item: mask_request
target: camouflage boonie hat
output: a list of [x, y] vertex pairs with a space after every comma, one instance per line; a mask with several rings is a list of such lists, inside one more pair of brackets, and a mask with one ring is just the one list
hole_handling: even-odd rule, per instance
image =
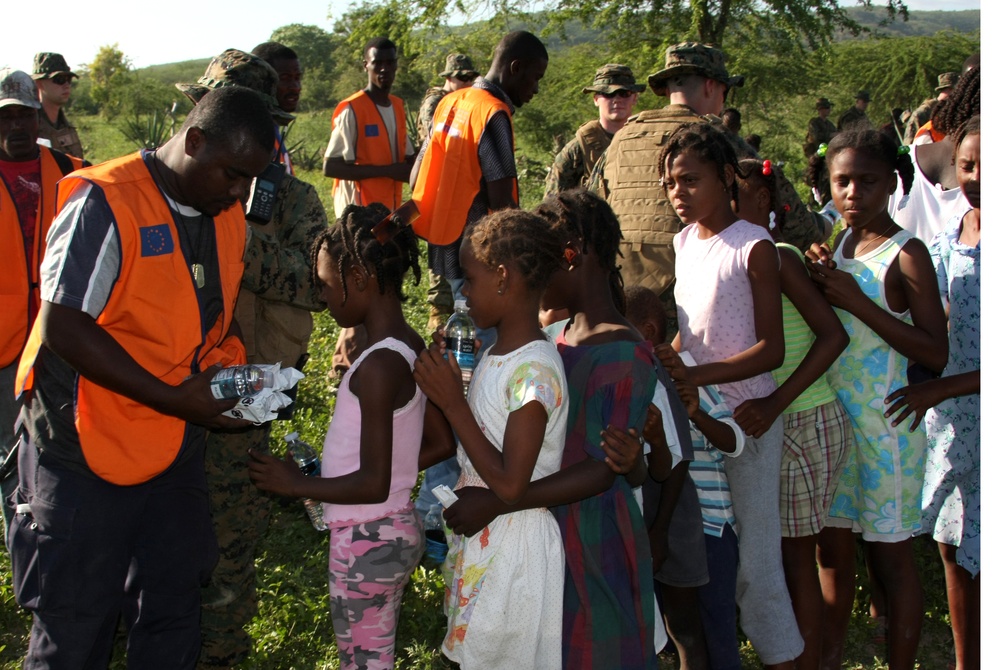
[[31, 78], [35, 80], [49, 78], [58, 74], [67, 74], [74, 78], [79, 76], [70, 70], [65, 58], [60, 53], [46, 52], [36, 53], [34, 58], [33, 71]]
[[470, 76], [474, 77], [479, 75], [479, 72], [475, 70], [471, 60], [467, 55], [459, 53], [452, 53], [447, 56], [445, 70], [438, 74], [442, 77], [455, 77]]
[[40, 110], [41, 104], [37, 97], [37, 88], [31, 77], [23, 71], [5, 68], [0, 71], [0, 108], [12, 105], [18, 105]]
[[960, 77], [959, 72], [946, 72], [938, 75], [938, 85], [934, 90], [937, 92], [954, 88]]
[[592, 85], [582, 88], [583, 92], [603, 93], [610, 94], [620, 90], [626, 90], [638, 93], [646, 89], [646, 84], [637, 84], [631, 69], [627, 66], [619, 64], [605, 64], [597, 70]]
[[815, 107], [817, 110], [822, 109], [832, 109], [832, 104], [829, 99], [824, 97], [819, 97], [816, 102]]
[[666, 80], [671, 77], [688, 74], [693, 74], [719, 81], [731, 87], [744, 85], [744, 76], [730, 76], [725, 66], [725, 55], [723, 51], [712, 46], [694, 42], [686, 42], [668, 47], [665, 59], [665, 68], [649, 76], [648, 81], [650, 88], [659, 96], [667, 95]]
[[855, 96], [855, 100], [862, 100], [865, 102], [870, 102], [870, 93], [866, 90], [859, 90]]
[[228, 49], [211, 60], [203, 76], [195, 84], [178, 83], [174, 85], [196, 105], [209, 90], [229, 86], [241, 86], [254, 90], [265, 99], [274, 118], [283, 121], [292, 121], [295, 117], [281, 109], [276, 98], [278, 76], [275, 70], [264, 60], [251, 54], [235, 49]]

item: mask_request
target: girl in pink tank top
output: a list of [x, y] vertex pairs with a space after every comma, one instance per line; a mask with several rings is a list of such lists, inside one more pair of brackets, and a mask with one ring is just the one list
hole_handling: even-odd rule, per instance
[[[280, 460], [265, 454], [251, 453], [250, 476], [258, 488], [287, 496], [313, 499], [324, 502], [324, 518], [330, 531], [329, 580], [332, 614], [342, 668], [393, 669], [395, 633], [403, 591], [423, 552], [424, 534], [409, 497], [416, 480], [427, 398], [414, 383], [413, 363], [424, 346], [422, 339], [406, 322], [401, 306], [403, 279], [409, 269], [419, 282], [419, 248], [411, 228], [391, 229], [389, 239], [382, 245], [371, 230], [390, 213], [379, 203], [363, 207], [349, 205], [335, 225], [325, 230], [315, 241], [312, 252], [314, 278], [322, 287], [322, 296], [340, 327], [365, 326], [370, 344], [345, 374], [324, 446], [321, 477], [305, 477], [290, 458]], [[444, 431], [440, 439], [451, 441], [451, 431]]]
[[[677, 306], [679, 331], [671, 346], [656, 347], [658, 356], [674, 378], [698, 386], [717, 384], [730, 407], [737, 408], [749, 401], [770, 396], [777, 389], [771, 373], [785, 357], [777, 250], [767, 231], [736, 216], [730, 203], [740, 203], [736, 177], [744, 176], [732, 145], [723, 132], [706, 122], [683, 126], [671, 135], [658, 160], [662, 185], [684, 228], [673, 240], [676, 254], [674, 294]], [[782, 568], [779, 498], [783, 422], [780, 415], [748, 433], [744, 454], [725, 463], [739, 536], [739, 560], [736, 591], [742, 628], [767, 668], [791, 668], [803, 649]], [[681, 362], [678, 351], [688, 351], [699, 364], [690, 367]]]

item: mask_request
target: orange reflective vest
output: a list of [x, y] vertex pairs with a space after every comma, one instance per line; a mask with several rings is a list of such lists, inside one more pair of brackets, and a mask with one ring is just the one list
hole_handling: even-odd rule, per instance
[[[64, 175], [65, 169], [56, 159], [53, 150], [39, 145], [40, 154], [41, 192], [39, 198], [31, 256], [26, 259], [24, 239], [15, 202], [6, 184], [0, 178], [0, 249], [5, 250], [9, 262], [0, 274], [0, 314], [4, 315], [0, 321], [0, 368], [8, 366], [18, 358], [25, 344], [31, 324], [29, 320], [30, 306], [33, 300], [36, 307], [40, 305], [39, 294], [39, 266], [45, 250], [46, 236], [54, 216], [56, 203], [56, 184]], [[75, 170], [83, 166], [83, 161], [75, 157], [63, 156], [63, 163]]]
[[929, 121], [921, 126], [916, 133], [914, 139], [927, 135], [930, 135], [933, 142], [939, 142], [943, 140], [945, 136], [945, 134], [935, 129], [931, 121]]
[[[140, 366], [165, 383], [177, 386], [189, 376], [217, 363], [227, 366], [246, 362], [242, 344], [234, 337], [227, 337], [243, 271], [246, 225], [241, 206], [236, 205], [214, 218], [214, 224], [224, 307], [223, 314], [203, 338], [199, 306], [191, 270], [183, 254], [171, 211], [139, 153], [78, 171], [58, 185], [58, 206], [60, 210], [72, 193], [87, 182], [102, 190], [114, 216], [121, 251], [120, 272], [106, 304], [95, 322], [109, 333]], [[78, 374], [74, 402], [75, 424], [83, 454], [90, 469], [104, 480], [121, 486], [145, 482], [166, 470], [177, 457], [189, 424], [113, 392]], [[41, 320], [35, 322], [20, 362], [16, 384], [18, 391], [32, 387], [31, 371], [41, 343]]]
[[[439, 103], [434, 116], [432, 134], [420, 165], [412, 196], [420, 212], [420, 217], [414, 221], [413, 227], [415, 232], [430, 243], [437, 245], [451, 244], [462, 235], [473, 200], [480, 190], [482, 175], [478, 154], [479, 143], [489, 120], [497, 113], [505, 113], [510, 119], [510, 111], [505, 103], [482, 88], [469, 87], [448, 94]], [[518, 199], [517, 186], [515, 180], [514, 199]]]
[[[335, 124], [337, 117], [349, 107], [354, 111], [357, 128], [357, 136], [355, 144], [355, 165], [388, 165], [405, 162], [407, 143], [405, 114], [402, 99], [394, 95], [389, 96], [396, 122], [396, 156], [393, 155], [385, 123], [375, 104], [365, 91], [361, 90], [339, 103], [332, 116], [331, 127]], [[357, 180], [362, 205], [380, 202], [392, 211], [399, 207], [402, 201], [402, 182], [386, 177]], [[334, 178], [332, 195], [336, 190], [340, 180]]]

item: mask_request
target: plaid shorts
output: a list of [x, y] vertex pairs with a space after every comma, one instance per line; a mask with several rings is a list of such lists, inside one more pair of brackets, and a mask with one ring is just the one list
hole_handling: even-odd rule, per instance
[[782, 537], [804, 537], [818, 534], [825, 525], [830, 507], [846, 458], [848, 446], [854, 441], [849, 418], [838, 400], [814, 408], [786, 415], [781, 468], [780, 495]]

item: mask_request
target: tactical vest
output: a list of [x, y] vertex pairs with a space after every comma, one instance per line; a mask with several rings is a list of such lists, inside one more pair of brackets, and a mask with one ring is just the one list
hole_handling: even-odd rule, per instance
[[[339, 103], [334, 111], [331, 126], [335, 123], [336, 118], [349, 107], [354, 111], [357, 128], [357, 137], [355, 143], [355, 165], [388, 165], [405, 162], [407, 142], [405, 115], [402, 98], [389, 95], [396, 123], [396, 156], [392, 153], [385, 123], [376, 105], [365, 91], [361, 90]], [[387, 176], [356, 181], [362, 205], [380, 202], [393, 211], [401, 205], [402, 183]], [[331, 194], [335, 194], [339, 180], [334, 178]]]
[[[115, 339], [138, 364], [161, 381], [174, 385], [218, 362], [226, 366], [246, 362], [245, 353], [238, 339], [228, 335], [243, 269], [246, 225], [241, 206], [235, 205], [213, 218], [224, 307], [222, 315], [204, 337], [194, 279], [182, 252], [173, 216], [139, 153], [81, 170], [59, 183], [57, 208], [61, 209], [75, 190], [88, 182], [101, 189], [114, 216], [121, 254], [120, 273], [96, 323]], [[179, 452], [189, 425], [184, 420], [162, 413], [77, 375], [74, 402], [75, 423], [84, 457], [93, 473], [112, 484], [129, 485], [148, 481], [168, 468]], [[41, 321], [36, 320], [21, 358], [15, 387], [18, 393], [33, 386], [31, 373], [41, 342]]]
[[[412, 226], [416, 233], [430, 243], [443, 246], [452, 243], [462, 235], [472, 203], [479, 191], [482, 172], [478, 155], [479, 142], [490, 119], [498, 112], [511, 116], [507, 105], [484, 89], [469, 87], [449, 94], [440, 102], [434, 117], [434, 127], [418, 171], [412, 198], [421, 213]], [[518, 195], [515, 181], [513, 197], [516, 203]]]
[[584, 175], [582, 185], [586, 186], [587, 181], [597, 161], [610, 144], [611, 139], [598, 120], [592, 120], [579, 128], [575, 134], [583, 152], [584, 162]]
[[659, 180], [657, 157], [673, 132], [683, 124], [711, 120], [696, 114], [687, 106], [671, 105], [664, 109], [644, 111], [633, 117], [615, 135], [605, 153], [604, 182], [609, 193], [607, 200], [619, 218], [624, 241], [631, 244], [672, 245], [672, 239], [683, 225], [671, 206]]
[[55, 214], [57, 182], [66, 174], [83, 166], [82, 161], [40, 145], [41, 191], [38, 202], [31, 258], [24, 258], [24, 239], [15, 202], [5, 183], [0, 179], [0, 248], [6, 250], [8, 263], [6, 270], [0, 273], [0, 328], [0, 368], [8, 366], [18, 358], [25, 343], [31, 326], [29, 322], [30, 304], [33, 299], [36, 306], [40, 305], [39, 290], [39, 266], [44, 253], [47, 234]]

